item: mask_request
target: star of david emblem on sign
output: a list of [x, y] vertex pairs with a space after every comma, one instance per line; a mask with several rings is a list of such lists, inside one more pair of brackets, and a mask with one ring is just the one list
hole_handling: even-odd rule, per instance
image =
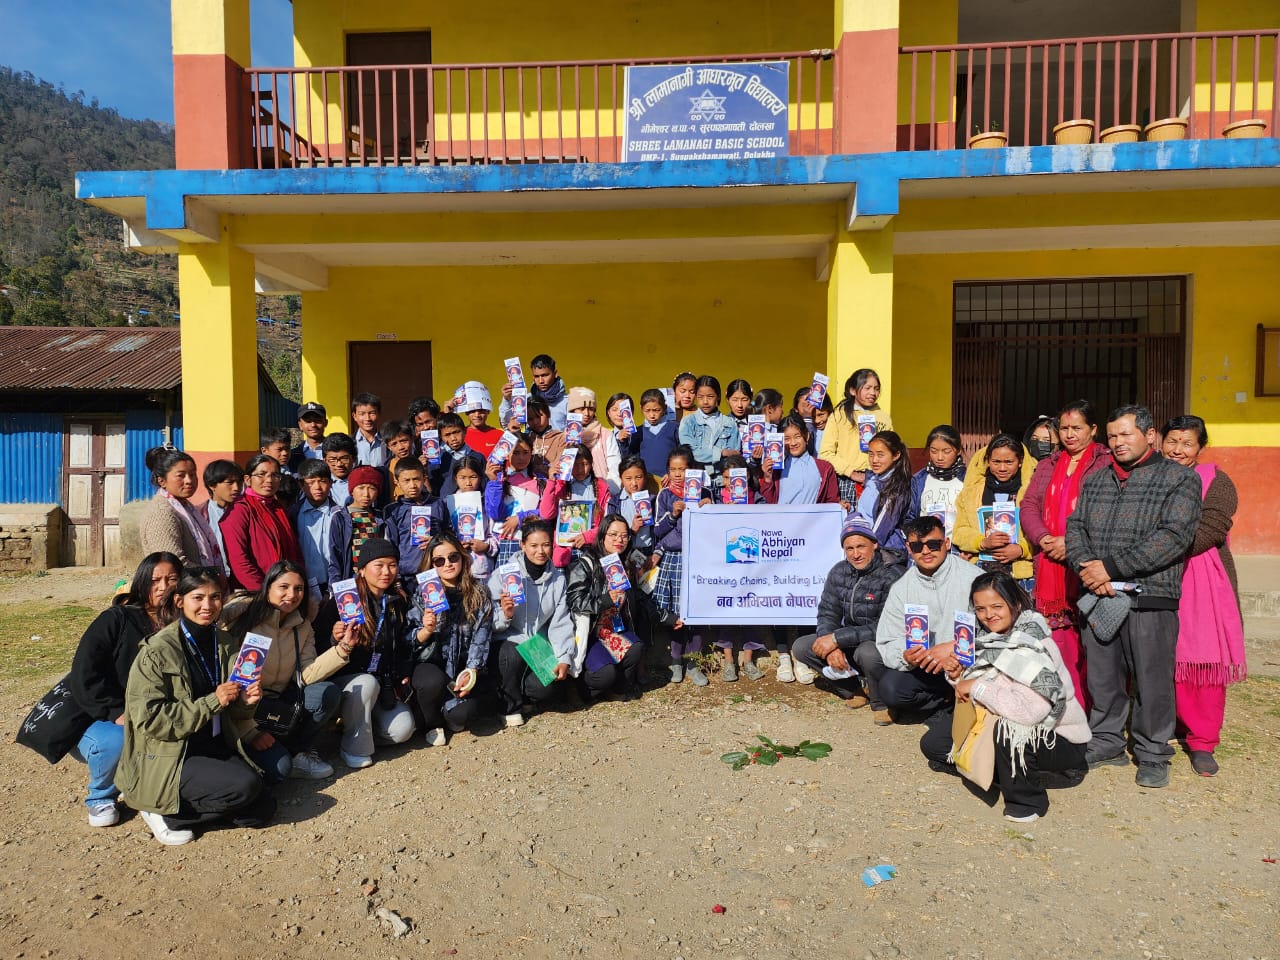
[[722, 96], [715, 96], [709, 89], [705, 89], [700, 95], [690, 98], [691, 105], [690, 120], [700, 120], [723, 119], [725, 113], [724, 108], [726, 97]]

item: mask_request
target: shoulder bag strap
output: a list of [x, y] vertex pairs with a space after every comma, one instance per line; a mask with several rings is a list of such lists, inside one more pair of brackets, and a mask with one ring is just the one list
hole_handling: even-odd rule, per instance
[[300, 661], [300, 647], [298, 637], [298, 629], [296, 625], [293, 629], [293, 641], [295, 649], [295, 678], [297, 686], [301, 690], [305, 688]]

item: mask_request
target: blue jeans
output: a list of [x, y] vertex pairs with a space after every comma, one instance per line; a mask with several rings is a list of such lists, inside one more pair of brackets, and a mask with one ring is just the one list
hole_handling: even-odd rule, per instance
[[89, 785], [86, 805], [90, 807], [117, 798], [119, 791], [113, 782], [118, 762], [122, 754], [124, 726], [108, 721], [95, 721], [90, 725], [72, 752], [76, 758], [87, 764], [89, 771]]
[[250, 758], [262, 769], [267, 780], [274, 783], [287, 779], [291, 771], [293, 754], [307, 750], [321, 729], [337, 712], [341, 697], [341, 689], [333, 682], [323, 681], [305, 685], [303, 689], [303, 699], [304, 715], [297, 731], [285, 740], [277, 739], [273, 745], [265, 750], [246, 749]]

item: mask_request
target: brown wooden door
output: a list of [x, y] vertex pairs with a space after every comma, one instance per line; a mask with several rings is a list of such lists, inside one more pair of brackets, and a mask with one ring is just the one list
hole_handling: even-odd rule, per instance
[[349, 370], [350, 398], [364, 392], [375, 394], [382, 399], [382, 421], [406, 418], [408, 405], [415, 398], [432, 395], [431, 341], [358, 341], [349, 343]]
[[[430, 137], [427, 107], [427, 70], [359, 71], [348, 75], [347, 104], [349, 132], [355, 135], [353, 153], [359, 154], [362, 141], [366, 150], [385, 160], [396, 157], [402, 160], [411, 158], [415, 148], [425, 146]], [[353, 67], [374, 67], [392, 65], [428, 65], [431, 61], [431, 39], [428, 31], [349, 34], [346, 39], [347, 65]]]
[[69, 520], [64, 554], [74, 565], [95, 566], [114, 566], [120, 562], [119, 515], [125, 496], [126, 433], [124, 421], [94, 418], [68, 417], [64, 434], [64, 452], [63, 501]]

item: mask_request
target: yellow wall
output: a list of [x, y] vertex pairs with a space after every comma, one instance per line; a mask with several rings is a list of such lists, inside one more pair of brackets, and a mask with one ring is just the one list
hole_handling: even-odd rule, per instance
[[[959, 280], [1190, 274], [1188, 322], [1190, 337], [1189, 412], [1204, 416], [1217, 446], [1280, 446], [1280, 399], [1253, 399], [1256, 324], [1280, 325], [1280, 308], [1269, 291], [1280, 253], [1277, 247], [1238, 248], [1187, 248], [1163, 250], [1101, 250], [896, 257], [894, 289], [895, 334], [894, 365], [900, 376], [892, 410], [894, 420], [909, 444], [918, 445], [933, 425], [951, 420], [949, 384], [951, 380], [952, 283]], [[1236, 402], [1237, 392], [1246, 395], [1245, 403]]]
[[628, 390], [636, 400], [647, 387], [665, 387], [683, 370], [715, 374], [725, 386], [730, 379], [745, 376], [757, 390], [768, 385], [787, 392], [807, 383], [826, 357], [826, 288], [815, 280], [812, 260], [786, 261], [507, 267], [331, 269], [329, 291], [303, 294], [303, 394], [328, 406], [333, 430], [347, 427], [347, 340], [373, 340], [379, 332], [432, 341], [434, 396], [445, 400], [464, 379], [482, 379], [495, 394], [503, 381], [502, 359], [519, 354], [526, 363], [539, 351], [554, 355], [568, 387], [579, 383], [596, 389], [602, 400], [616, 390]]

